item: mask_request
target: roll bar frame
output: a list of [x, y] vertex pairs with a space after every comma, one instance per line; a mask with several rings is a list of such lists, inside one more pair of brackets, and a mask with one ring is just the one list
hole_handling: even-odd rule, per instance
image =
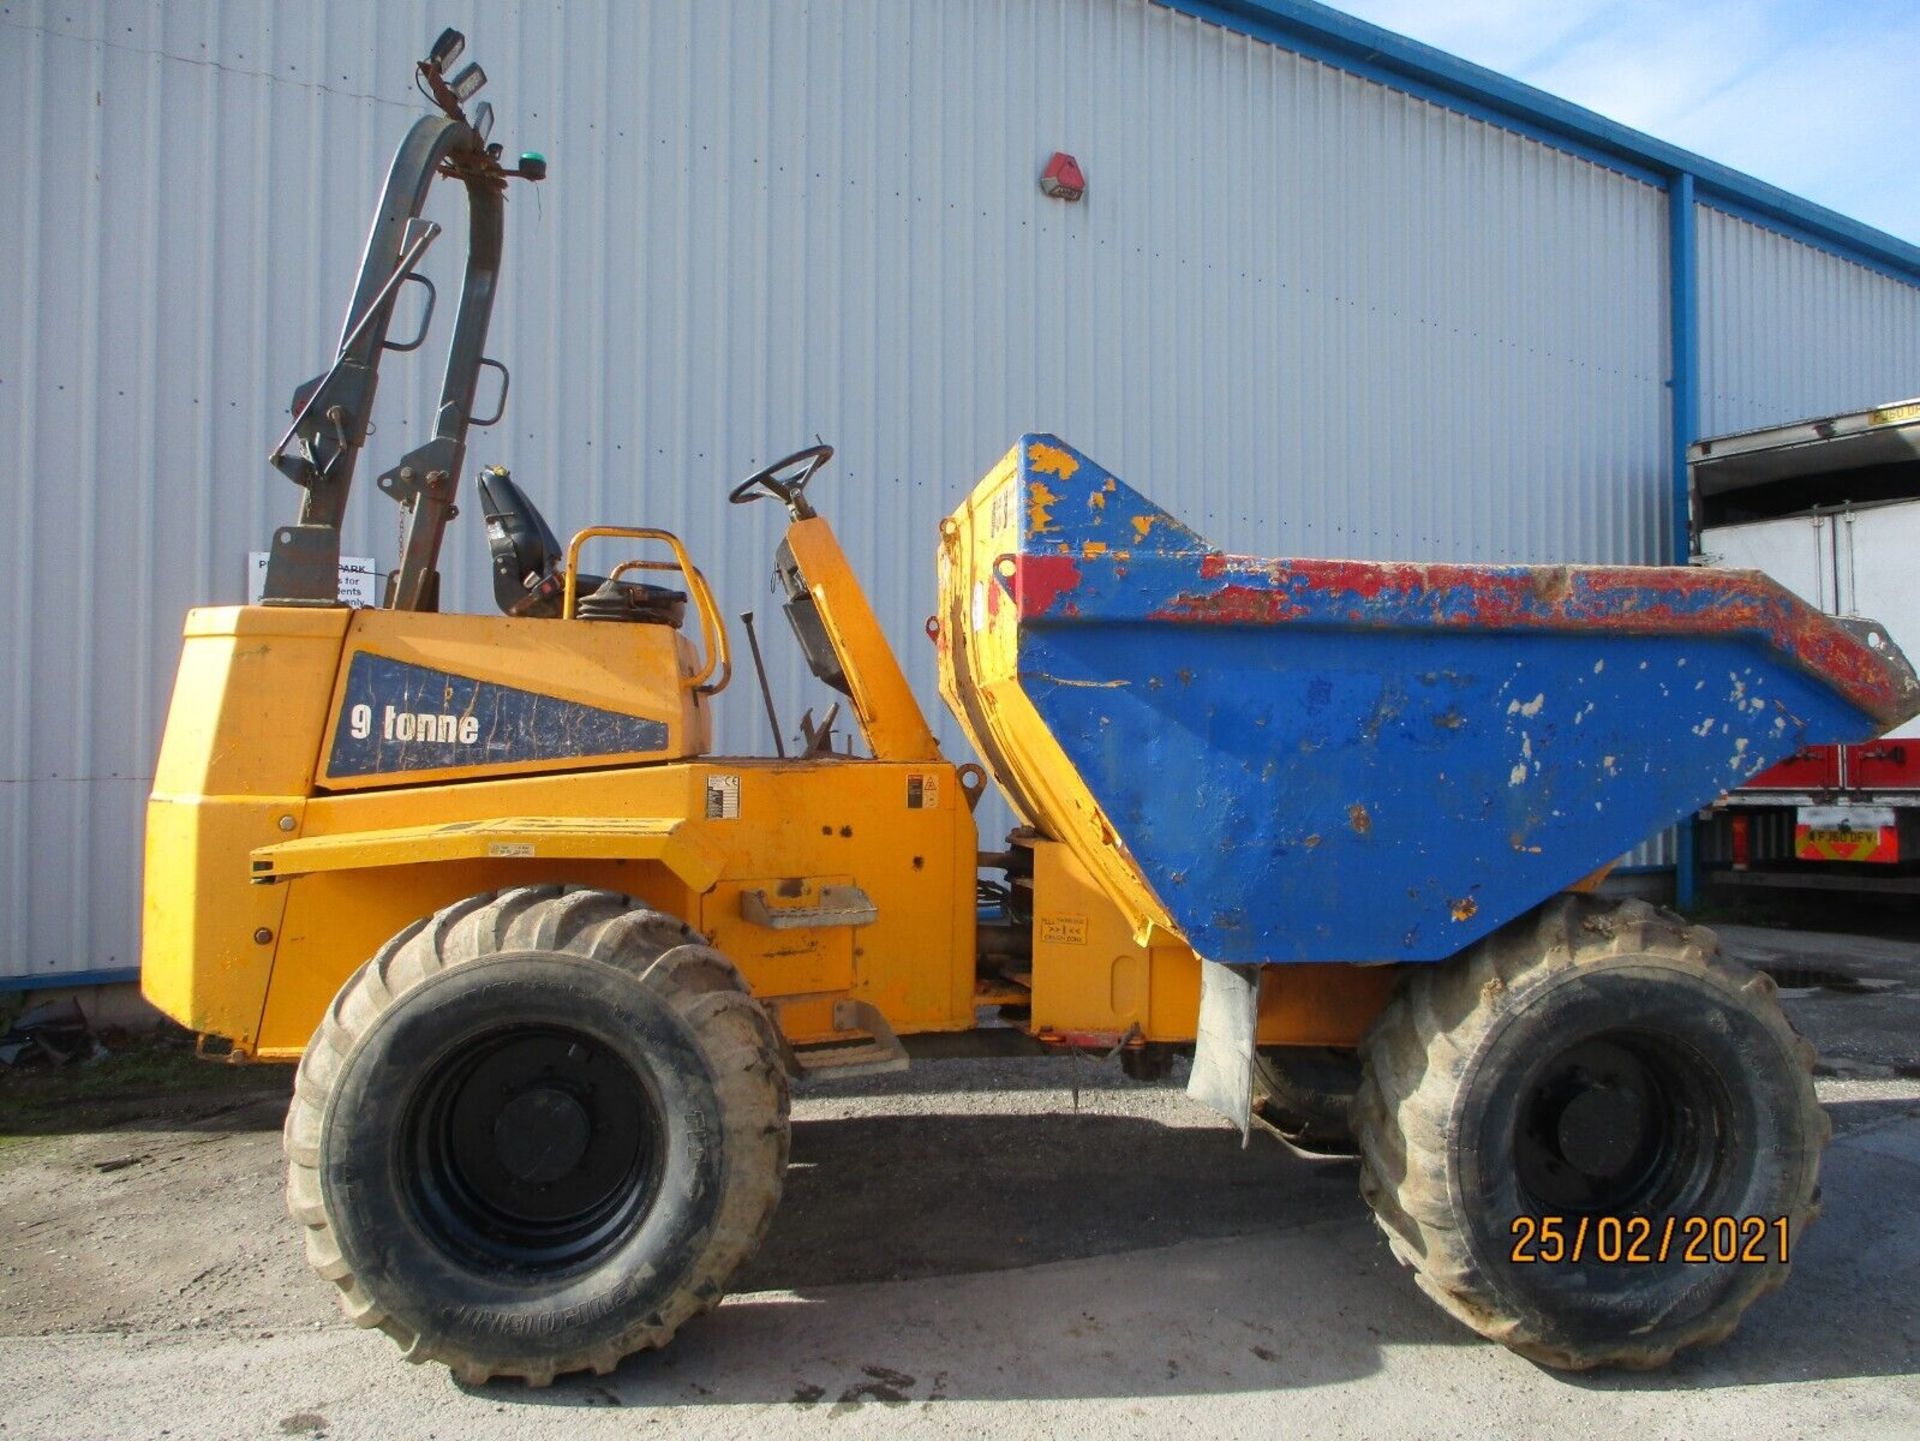
[[[502, 372], [501, 401], [488, 425], [502, 416], [510, 379], [505, 366], [484, 353], [501, 263], [505, 188], [508, 178], [543, 179], [546, 161], [530, 153], [511, 171], [500, 165], [501, 146], [488, 143], [492, 108], [482, 105], [477, 125], [462, 108], [486, 79], [472, 64], [448, 83], [442, 71], [464, 46], [464, 38], [449, 30], [416, 68], [420, 87], [442, 112], [416, 120], [394, 155], [368, 237], [334, 361], [327, 371], [295, 389], [292, 422], [268, 460], [304, 491], [298, 522], [275, 530], [261, 600], [268, 605], [337, 606], [340, 533], [358, 459], [369, 432], [383, 353], [416, 349], [424, 340], [436, 297], [432, 284], [414, 269], [442, 228], [420, 217], [435, 178], [459, 179], [468, 196], [468, 255], [431, 438], [378, 477], [377, 485], [404, 510], [398, 567], [389, 575], [383, 605], [400, 610], [436, 610], [438, 603], [438, 558], [446, 525], [457, 513], [455, 503], [480, 372], [491, 367]], [[404, 344], [388, 339], [395, 299], [407, 280], [426, 286], [428, 300], [419, 335]]]

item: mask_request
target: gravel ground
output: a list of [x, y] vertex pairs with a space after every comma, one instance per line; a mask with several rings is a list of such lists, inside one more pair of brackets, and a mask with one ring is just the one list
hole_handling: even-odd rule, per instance
[[1357, 1197], [1351, 1163], [1305, 1159], [1258, 1138], [1252, 1148], [1171, 1085], [1137, 1086], [1109, 1065], [1053, 1059], [923, 1062], [905, 1076], [815, 1086], [798, 1098], [787, 1199], [737, 1295], [663, 1354], [632, 1359], [612, 1378], [566, 1380], [549, 1391], [457, 1388], [439, 1369], [402, 1366], [387, 1340], [344, 1325], [327, 1288], [309, 1276], [280, 1200], [285, 1072], [262, 1070], [259, 1090], [162, 1100], [105, 1129], [8, 1137], [0, 1148], [0, 1436], [517, 1436], [672, 1427], [675, 1435], [975, 1434], [990, 1427], [1055, 1434], [1302, 1434], [1794, 1436], [1805, 1433], [1920, 1437], [1920, 1220], [1910, 1199], [1920, 1180], [1920, 945], [1723, 926], [1730, 948], [1777, 968], [1798, 964], [1811, 982], [1786, 991], [1788, 1008], [1826, 1057], [1819, 1090], [1835, 1121], [1823, 1219], [1810, 1231], [1787, 1289], [1762, 1303], [1732, 1342], [1653, 1376], [1569, 1377], [1541, 1370], [1471, 1336], [1428, 1305], [1390, 1256]]

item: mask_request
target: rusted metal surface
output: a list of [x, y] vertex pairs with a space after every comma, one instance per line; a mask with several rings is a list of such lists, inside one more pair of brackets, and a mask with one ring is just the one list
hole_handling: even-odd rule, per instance
[[1890, 727], [1920, 710], [1920, 686], [1877, 628], [1860, 632], [1821, 613], [1760, 572], [1636, 566], [1507, 566], [1238, 557], [1215, 552], [1181, 526], [1194, 545], [1178, 552], [1101, 548], [1075, 556], [1064, 539], [1057, 550], [1011, 556], [1001, 573], [1023, 621], [1162, 622], [1227, 626], [1315, 626], [1648, 636], [1677, 634], [1753, 639], [1837, 689], [1857, 708]]

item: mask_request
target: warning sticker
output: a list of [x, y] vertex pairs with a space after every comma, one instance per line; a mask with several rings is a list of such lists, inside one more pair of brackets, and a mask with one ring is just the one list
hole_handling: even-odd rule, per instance
[[936, 774], [908, 775], [906, 808], [913, 809], [938, 809], [940, 801], [940, 777]]
[[1002, 532], [1011, 529], [1017, 516], [1016, 487], [1010, 480], [994, 493], [989, 502], [989, 535], [996, 536]]
[[1038, 917], [1039, 940], [1045, 943], [1086, 945], [1086, 918], [1081, 916]]
[[736, 774], [717, 774], [708, 776], [706, 783], [705, 816], [711, 820], [737, 820], [740, 812], [740, 777]]
[[495, 841], [488, 844], [487, 853], [490, 858], [532, 858], [535, 854], [535, 846], [529, 842], [517, 842]]

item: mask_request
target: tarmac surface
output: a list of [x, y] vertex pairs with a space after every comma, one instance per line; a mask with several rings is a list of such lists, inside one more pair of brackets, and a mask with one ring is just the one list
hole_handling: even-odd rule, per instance
[[1393, 1259], [1355, 1191], [1351, 1163], [1304, 1159], [1256, 1136], [1253, 1148], [1172, 1085], [1136, 1086], [1109, 1066], [1061, 1060], [919, 1062], [909, 1075], [810, 1088], [796, 1100], [792, 1171], [775, 1227], [732, 1298], [660, 1353], [631, 1358], [613, 1377], [463, 1389], [437, 1367], [408, 1367], [385, 1337], [352, 1329], [305, 1265], [280, 1199], [284, 1077], [265, 1072], [259, 1093], [159, 1104], [108, 1129], [14, 1139], [0, 1154], [0, 1437], [166, 1437], [839, 1436], [1355, 1436], [1920, 1437], [1920, 943], [1720, 925], [1730, 951], [1775, 971], [1794, 1022], [1822, 1049], [1820, 1092], [1836, 1126], [1823, 1173], [1824, 1213], [1802, 1240], [1788, 1286], [1758, 1304], [1730, 1342], [1652, 1374], [1563, 1375], [1530, 1364], [1464, 1330], [1428, 1303]]

